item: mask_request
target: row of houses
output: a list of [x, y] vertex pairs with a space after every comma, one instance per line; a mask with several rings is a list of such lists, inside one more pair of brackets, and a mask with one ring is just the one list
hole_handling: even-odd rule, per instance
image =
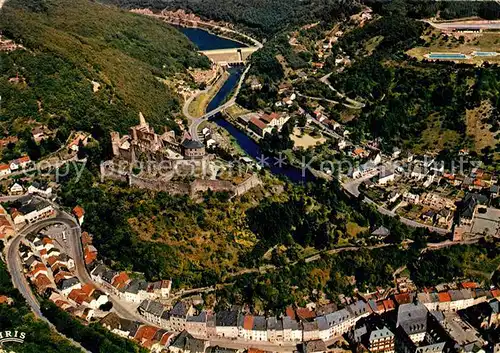
[[98, 261], [95, 261], [90, 265], [91, 269], [90, 273], [92, 280], [99, 284], [103, 285], [124, 300], [133, 303], [140, 303], [147, 299], [165, 299], [169, 297], [171, 290], [172, 284], [171, 280], [162, 280], [154, 282], [148, 282], [141, 279], [130, 279], [126, 272], [122, 272], [114, 271]]
[[500, 298], [500, 289], [487, 290], [480, 288], [474, 282], [465, 282], [452, 289], [448, 289], [438, 288], [441, 290], [427, 290], [423, 292], [407, 292], [395, 294], [389, 298], [379, 299], [380, 300], [369, 299], [367, 302], [373, 312], [382, 313], [393, 310], [397, 307], [403, 304], [407, 304], [415, 301], [416, 299], [429, 310], [451, 311], [455, 312], [496, 298]]
[[328, 341], [349, 331], [360, 318], [369, 315], [372, 311], [366, 302], [360, 300], [340, 310], [306, 320], [298, 320], [294, 317], [288, 316], [280, 318], [245, 314], [238, 310], [222, 311], [215, 313], [203, 311], [197, 315], [193, 315], [194, 309], [189, 303], [179, 302], [170, 310], [166, 309], [160, 302], [152, 300], [145, 300], [140, 304], [138, 311], [147, 320], [167, 330], [178, 331], [184, 330], [197, 337], [218, 337], [222, 338], [255, 341], [280, 342], [297, 342], [313, 340], [318, 340]]
[[19, 158], [13, 160], [6, 164], [0, 164], [0, 176], [5, 176], [11, 174], [11, 173], [25, 168], [31, 164], [31, 160], [29, 156], [26, 155]]
[[[398, 304], [396, 316], [372, 315], [358, 322], [353, 330], [348, 333], [347, 338], [357, 352], [395, 353], [394, 352], [414, 353], [431, 352], [435, 353], [456, 352], [480, 352], [487, 342], [482, 338], [477, 329], [490, 329], [498, 327], [500, 316], [500, 308], [498, 299], [492, 299], [474, 305], [466, 309], [459, 309], [459, 311], [446, 311], [438, 310], [423, 303], [419, 299], [424, 299], [419, 294], [419, 298], [414, 297], [412, 302]], [[395, 325], [390, 321], [396, 319]], [[452, 292], [451, 296], [457, 294]]]
[[29, 224], [45, 218], [47, 218], [55, 215], [55, 210], [51, 204], [46, 200], [36, 197], [32, 195], [26, 195], [13, 202], [11, 210], [11, 216], [13, 221], [16, 226], [21, 225], [27, 223]]
[[59, 307], [89, 321], [94, 315], [95, 311], [108, 302], [108, 296], [104, 293], [96, 288], [93, 284], [82, 284], [74, 273], [75, 267], [75, 261], [62, 250], [57, 247], [55, 241], [48, 236], [40, 233], [29, 239], [30, 241], [28, 245], [23, 245], [20, 252], [23, 263], [27, 273], [26, 275], [39, 294], [45, 295]]
[[285, 114], [274, 112], [270, 114], [264, 113], [254, 113], [245, 115], [240, 117], [239, 121], [260, 137], [264, 137], [265, 134], [270, 133], [276, 128], [279, 132], [284, 125], [291, 117]]

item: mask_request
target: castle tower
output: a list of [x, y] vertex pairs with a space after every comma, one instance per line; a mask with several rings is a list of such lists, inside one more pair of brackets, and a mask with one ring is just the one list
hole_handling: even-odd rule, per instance
[[119, 150], [120, 144], [120, 134], [117, 132], [113, 131], [109, 134], [111, 135], [111, 139], [113, 155], [117, 158], [120, 154]]
[[139, 112], [140, 126], [147, 126], [147, 123], [144, 116], [143, 116], [142, 112]]

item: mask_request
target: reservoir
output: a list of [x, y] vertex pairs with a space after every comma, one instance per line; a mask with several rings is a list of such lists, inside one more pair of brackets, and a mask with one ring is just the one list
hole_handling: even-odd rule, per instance
[[[201, 50], [209, 50], [246, 47], [243, 44], [224, 38], [218, 36], [198, 28], [192, 28], [176, 27], [183, 33]], [[258, 162], [263, 158], [262, 152], [258, 144], [244, 133], [225, 120], [218, 114], [214, 120], [216, 124], [226, 130], [235, 140], [238, 144], [247, 154]], [[244, 66], [236, 66], [227, 69], [230, 75], [224, 84], [207, 106], [207, 111], [211, 111], [221, 105], [229, 98], [231, 93], [235, 88], [245, 68]], [[287, 165], [279, 165], [274, 157], [266, 155], [268, 163], [265, 164], [274, 174], [287, 176], [292, 182], [301, 183], [312, 180], [314, 177], [307, 169], [304, 174], [301, 169]]]
[[207, 31], [199, 28], [175, 27], [190, 39], [201, 51], [218, 49], [239, 48], [246, 47], [246, 45], [238, 42], [218, 36]]

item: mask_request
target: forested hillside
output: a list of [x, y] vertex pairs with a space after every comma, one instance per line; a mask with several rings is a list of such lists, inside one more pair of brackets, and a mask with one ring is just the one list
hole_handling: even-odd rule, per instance
[[112, 3], [127, 8], [149, 8], [154, 10], [173, 9], [185, 9], [205, 18], [230, 22], [245, 27], [260, 36], [267, 37], [294, 25], [304, 24], [309, 22], [326, 21], [331, 21], [351, 12], [359, 5], [356, 1], [330, 0], [291, 0], [287, 1], [277, 0], [206, 0], [202, 1], [196, 0], [175, 0], [171, 1], [159, 0], [101, 0], [106, 3]]
[[[209, 66], [208, 59], [198, 54], [192, 44], [174, 28], [155, 20], [85, 0], [10, 0], [0, 13], [0, 30], [7, 37], [24, 46], [27, 50], [18, 50], [11, 53], [0, 52], [0, 94], [3, 98], [0, 113], [2, 134], [15, 134], [26, 140], [30, 138], [30, 129], [37, 121], [46, 125], [51, 129], [58, 131], [58, 143], [63, 142], [71, 130], [102, 131], [101, 136], [108, 136], [107, 129], [124, 130], [137, 122], [138, 111], [142, 111], [151, 123], [157, 126], [171, 123], [170, 118], [180, 110], [178, 95], [162, 81], [171, 81], [175, 75], [184, 75], [187, 67]], [[100, 86], [94, 93], [92, 80]], [[18, 82], [11, 80], [17, 76]]]

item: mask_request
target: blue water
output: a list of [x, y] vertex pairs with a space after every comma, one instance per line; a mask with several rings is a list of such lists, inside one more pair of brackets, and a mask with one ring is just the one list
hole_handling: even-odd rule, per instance
[[[218, 115], [214, 121], [217, 125], [223, 128], [233, 136], [238, 144], [248, 155], [256, 160], [259, 164], [264, 165], [270, 169], [272, 173], [279, 175], [283, 175], [287, 177], [292, 181], [298, 183], [309, 181], [314, 179], [314, 176], [306, 168], [305, 172], [297, 168], [285, 165], [280, 166], [276, 164], [277, 162], [274, 157], [267, 157], [267, 163], [265, 164], [259, 162], [262, 158], [266, 158], [262, 153], [260, 147], [255, 141], [248, 137], [245, 133], [238, 129]], [[244, 67], [229, 68], [230, 76], [223, 86], [209, 104], [206, 111], [210, 111], [218, 107], [228, 96], [236, 86], [241, 75], [244, 69]]]
[[276, 158], [263, 155], [258, 144], [244, 133], [222, 118], [218, 118], [213, 121], [218, 125], [227, 131], [234, 137], [238, 144], [249, 156], [253, 158], [261, 165], [263, 165], [262, 160], [267, 157], [265, 166], [269, 168], [271, 172], [277, 175], [284, 175], [293, 182], [301, 183], [314, 180], [314, 177], [306, 167], [304, 172], [298, 168], [286, 165], [279, 166]]
[[219, 107], [230, 94], [237, 85], [240, 78], [244, 70], [243, 66], [239, 67], [232, 67], [226, 70], [230, 73], [229, 77], [225, 82], [219, 91], [215, 96], [210, 102], [207, 107], [207, 113]]
[[[245, 47], [245, 45], [231, 40], [219, 37], [204, 30], [197, 28], [190, 28], [178, 27], [178, 29], [188, 37], [201, 50], [208, 50]], [[239, 145], [247, 154], [258, 162], [263, 156], [259, 145], [244, 133], [217, 115], [214, 120], [217, 125], [223, 128], [231, 134]], [[244, 67], [233, 67], [228, 69], [230, 75], [219, 91], [207, 106], [207, 112], [216, 108], [224, 102], [237, 85], [240, 77], [244, 70]], [[292, 182], [300, 183], [313, 180], [314, 177], [307, 168], [304, 172], [301, 169], [285, 165], [280, 166], [275, 164], [276, 160], [272, 157], [268, 157], [266, 166], [270, 169], [272, 173], [287, 176]]]
[[455, 54], [444, 54], [446, 53], [441, 54], [435, 53], [431, 53], [430, 55], [429, 53], [429, 58], [436, 59], [466, 59], [466, 55], [464, 54], [459, 53]]
[[498, 54], [495, 52], [476, 52], [475, 55], [478, 56], [495, 56]]
[[244, 44], [228, 39], [220, 37], [200, 28], [194, 28], [178, 27], [176, 28], [189, 38], [201, 51], [208, 50], [247, 47]]

